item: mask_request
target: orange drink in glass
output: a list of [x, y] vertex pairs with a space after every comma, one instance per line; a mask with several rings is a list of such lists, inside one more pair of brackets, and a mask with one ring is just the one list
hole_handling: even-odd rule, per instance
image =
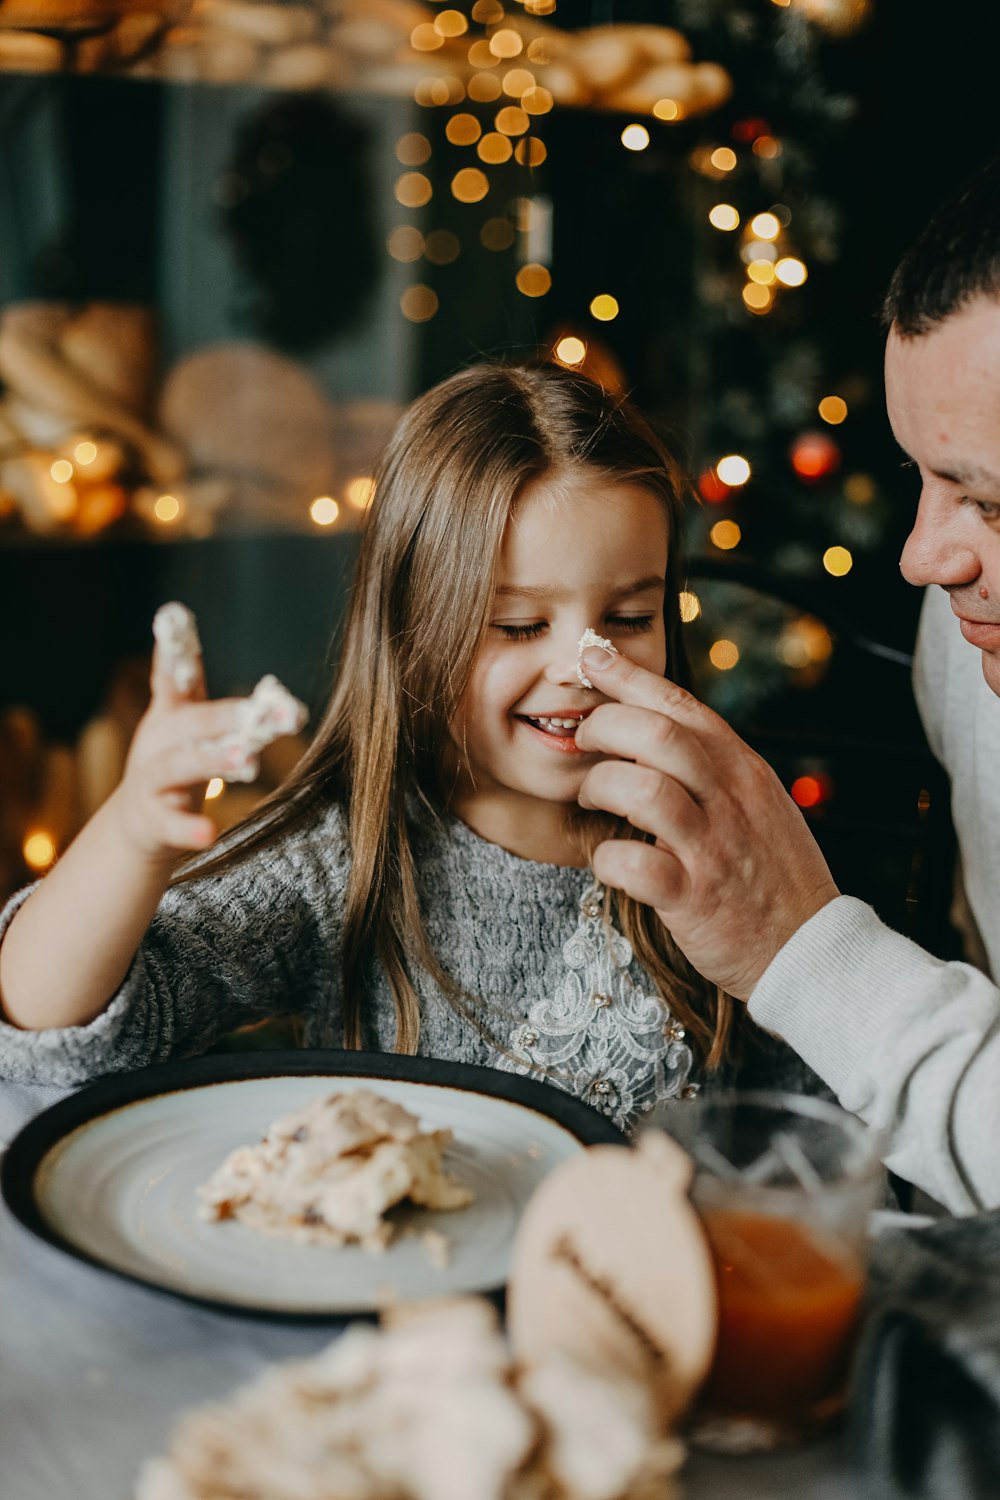
[[702, 1219], [716, 1274], [720, 1316], [713, 1364], [692, 1416], [690, 1435], [693, 1445], [714, 1451], [743, 1452], [772, 1449], [823, 1431], [842, 1409], [864, 1292], [868, 1222], [880, 1176], [877, 1140], [859, 1120], [832, 1104], [808, 1097], [758, 1091], [726, 1093], [669, 1106], [656, 1120], [681, 1142], [694, 1161], [692, 1197]]

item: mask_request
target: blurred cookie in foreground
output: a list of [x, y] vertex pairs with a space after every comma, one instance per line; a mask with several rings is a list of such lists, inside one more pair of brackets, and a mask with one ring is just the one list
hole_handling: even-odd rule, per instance
[[140, 1476], [134, 1500], [341, 1500], [674, 1500], [673, 1476], [684, 1455], [679, 1442], [663, 1436], [647, 1389], [559, 1354], [526, 1367], [513, 1362], [491, 1306], [481, 1299], [462, 1298], [403, 1306], [387, 1314], [380, 1329], [356, 1325], [314, 1358], [272, 1368], [225, 1402], [189, 1414], [175, 1427], [166, 1455], [146, 1464]]

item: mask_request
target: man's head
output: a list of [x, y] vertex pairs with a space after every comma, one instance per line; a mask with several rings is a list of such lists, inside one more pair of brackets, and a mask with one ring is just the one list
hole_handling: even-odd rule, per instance
[[990, 687], [1000, 696], [1000, 157], [938, 213], [895, 271], [883, 311], [889, 332], [885, 361], [888, 416], [897, 440], [919, 469], [922, 487], [917, 516], [900, 561], [904, 576], [915, 585], [938, 584], [948, 591], [964, 637], [982, 652], [983, 672]]

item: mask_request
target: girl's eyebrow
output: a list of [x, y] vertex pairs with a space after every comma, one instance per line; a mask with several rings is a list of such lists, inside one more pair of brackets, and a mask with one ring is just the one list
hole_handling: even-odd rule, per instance
[[[499, 585], [496, 590], [496, 598], [516, 598], [534, 601], [549, 600], [558, 602], [568, 596], [568, 591], [547, 587], [534, 587], [526, 585]], [[618, 599], [656, 590], [661, 592], [665, 586], [665, 578], [658, 573], [626, 584], [614, 591], [613, 597]]]

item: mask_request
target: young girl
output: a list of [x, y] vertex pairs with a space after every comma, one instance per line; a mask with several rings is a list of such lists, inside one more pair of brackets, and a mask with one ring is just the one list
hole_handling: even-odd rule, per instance
[[238, 725], [238, 703], [205, 701], [202, 682], [180, 693], [156, 651], [152, 703], [133, 744], [123, 780], [43, 883], [9, 903], [0, 955], [0, 1069], [10, 1077], [63, 1084], [201, 1051], [227, 1030], [283, 1011], [302, 1015], [307, 1045], [421, 1053], [536, 1074], [569, 1089], [626, 1126], [663, 1098], [688, 1095], [725, 1054], [731, 1006], [687, 967], [653, 912], [596, 885], [587, 858], [610, 824], [576, 804], [592, 756], [575, 747], [575, 726], [602, 698], [578, 676], [578, 641], [588, 626], [646, 668], [680, 674], [678, 538], [682, 483], [677, 467], [639, 414], [589, 382], [557, 367], [482, 366], [466, 370], [415, 401], [401, 420], [377, 476], [345, 636], [342, 667], [329, 709], [297, 771], [222, 848], [174, 873], [181, 858], [210, 844], [215, 830], [200, 810], [203, 783], [224, 771], [220, 741]]

